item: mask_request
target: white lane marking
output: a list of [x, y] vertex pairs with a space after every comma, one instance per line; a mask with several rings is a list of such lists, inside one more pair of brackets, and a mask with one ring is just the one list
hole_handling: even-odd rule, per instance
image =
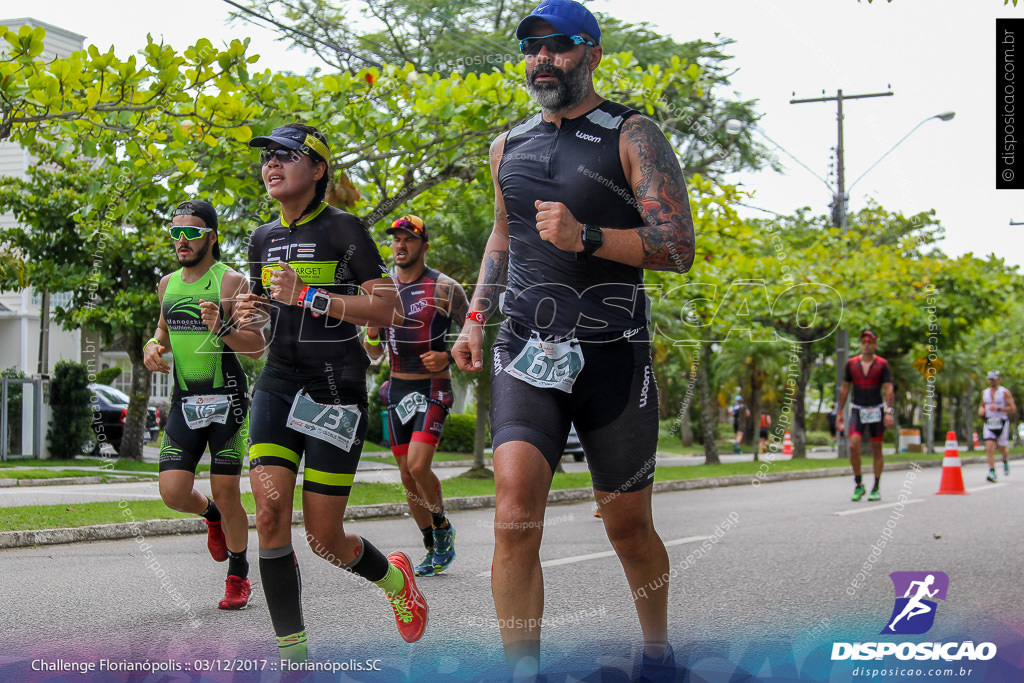
[[[545, 561], [541, 563], [541, 567], [551, 567], [597, 559], [612, 557], [616, 555], [614, 551], [602, 551], [604, 552], [593, 553]], [[664, 541], [664, 545], [668, 547], [701, 541], [712, 538], [712, 536], [692, 536], [668, 541]], [[490, 570], [476, 574], [479, 577], [489, 577], [491, 574]]]
[[1005, 481], [1004, 483], [988, 483], [984, 485], [973, 488], [965, 489], [969, 493], [973, 493], [991, 490], [999, 488], [1008, 485]]
[[900, 505], [923, 502], [923, 499], [911, 499], [903, 503], [898, 503], [900, 502], [875, 505], [860, 508], [835, 512], [832, 514], [839, 516], [843, 516], [867, 512], [894, 507]]

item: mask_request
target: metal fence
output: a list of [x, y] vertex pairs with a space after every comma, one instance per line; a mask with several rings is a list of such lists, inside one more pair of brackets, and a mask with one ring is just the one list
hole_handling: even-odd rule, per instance
[[41, 458], [42, 434], [43, 390], [41, 378], [29, 379], [4, 378], [0, 380], [0, 435], [0, 462], [14, 459]]

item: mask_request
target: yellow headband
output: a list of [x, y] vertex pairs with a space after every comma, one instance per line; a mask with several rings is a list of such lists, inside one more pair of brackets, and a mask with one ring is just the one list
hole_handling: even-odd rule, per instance
[[310, 148], [323, 158], [326, 162], [330, 160], [330, 152], [327, 146], [321, 141], [312, 135], [307, 133], [303, 144]]

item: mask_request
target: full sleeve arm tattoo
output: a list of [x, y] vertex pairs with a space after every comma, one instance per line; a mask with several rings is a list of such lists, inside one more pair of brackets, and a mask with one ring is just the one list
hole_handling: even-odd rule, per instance
[[656, 270], [670, 270], [683, 273], [689, 270], [694, 260], [695, 234], [683, 175], [674, 151], [665, 136], [653, 121], [643, 116], [633, 116], [623, 125], [622, 133], [626, 140], [631, 166], [631, 183], [645, 223], [638, 231], [643, 248], [641, 267]]

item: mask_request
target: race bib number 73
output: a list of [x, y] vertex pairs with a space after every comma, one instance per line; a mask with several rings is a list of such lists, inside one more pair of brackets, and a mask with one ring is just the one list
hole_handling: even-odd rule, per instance
[[357, 405], [337, 405], [321, 404], [314, 401], [304, 391], [300, 391], [296, 396], [291, 407], [286, 424], [288, 428], [304, 433], [337, 446], [345, 451], [349, 451], [355, 440], [360, 417], [360, 413]]

